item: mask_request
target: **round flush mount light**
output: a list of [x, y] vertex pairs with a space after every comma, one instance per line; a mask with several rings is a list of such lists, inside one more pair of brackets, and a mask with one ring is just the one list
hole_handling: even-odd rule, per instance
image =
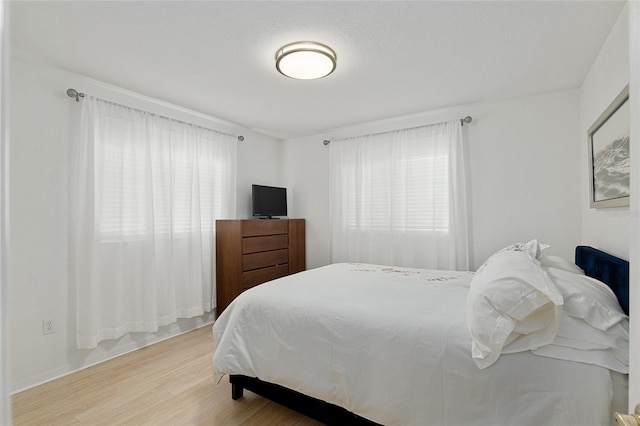
[[329, 47], [321, 43], [306, 41], [287, 44], [280, 48], [276, 53], [276, 68], [282, 74], [290, 78], [308, 80], [322, 78], [332, 73], [336, 67], [336, 53]]

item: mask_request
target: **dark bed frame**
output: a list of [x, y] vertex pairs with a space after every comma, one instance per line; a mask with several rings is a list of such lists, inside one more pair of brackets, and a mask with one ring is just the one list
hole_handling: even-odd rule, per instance
[[[236, 400], [242, 397], [244, 389], [248, 390], [325, 424], [332, 425], [374, 426], [378, 424], [355, 414], [343, 408], [309, 396], [279, 385], [262, 381], [258, 379], [241, 375], [230, 375], [230, 382], [232, 386], [232, 399]], [[625, 313], [629, 314], [629, 262], [588, 246], [577, 246], [575, 253], [575, 263], [584, 270], [586, 275], [597, 279], [607, 284], [617, 296], [621, 306]]]
[[244, 388], [248, 390], [327, 425], [380, 426], [380, 425], [357, 415], [343, 408], [309, 396], [279, 385], [259, 380], [260, 379], [239, 375], [230, 375], [230, 382], [232, 385], [232, 399], [236, 400], [242, 397]]

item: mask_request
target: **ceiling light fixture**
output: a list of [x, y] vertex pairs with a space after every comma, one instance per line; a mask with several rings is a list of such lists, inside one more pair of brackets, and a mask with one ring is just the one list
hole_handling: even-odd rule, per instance
[[302, 41], [288, 44], [280, 48], [276, 53], [276, 68], [282, 74], [290, 78], [308, 80], [321, 78], [330, 74], [335, 70], [337, 57], [335, 52], [329, 47], [320, 43], [308, 41]]

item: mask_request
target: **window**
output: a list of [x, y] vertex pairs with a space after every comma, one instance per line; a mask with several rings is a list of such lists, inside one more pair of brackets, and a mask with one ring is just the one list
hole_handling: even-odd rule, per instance
[[[448, 154], [437, 154], [432, 156], [424, 155], [402, 160], [397, 166], [402, 172], [395, 173], [391, 172], [388, 161], [380, 160], [368, 165], [362, 172], [359, 179], [353, 178], [350, 185], [346, 186], [346, 201], [350, 206], [345, 227], [350, 230], [356, 229], [376, 231], [433, 232], [447, 232], [449, 225], [449, 185]], [[355, 180], [360, 180], [361, 194], [356, 196]], [[356, 174], [355, 166], [348, 174]]]
[[172, 130], [161, 130], [159, 137], [149, 144], [137, 139], [124, 140], [108, 134], [104, 138], [97, 134], [95, 157], [96, 166], [95, 193], [97, 230], [104, 241], [114, 241], [131, 239], [151, 233], [158, 234], [176, 234], [194, 232], [213, 232], [215, 218], [223, 217], [225, 179], [229, 174], [229, 167], [224, 160], [197, 149], [213, 141], [200, 138], [189, 143], [175, 143], [176, 136], [181, 137], [182, 133], [172, 134]]
[[468, 264], [465, 181], [460, 121], [333, 141], [330, 146], [331, 181], [330, 186], [331, 218], [331, 262], [360, 262], [445, 269], [465, 269]]

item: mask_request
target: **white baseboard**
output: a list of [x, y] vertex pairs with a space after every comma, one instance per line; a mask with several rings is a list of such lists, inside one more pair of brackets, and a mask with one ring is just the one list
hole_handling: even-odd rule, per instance
[[20, 382], [14, 382], [11, 395], [13, 395], [85, 369], [143, 348], [200, 328], [213, 325], [213, 321], [207, 321], [200, 323], [196, 321], [191, 327], [185, 328], [179, 323], [174, 323], [164, 327], [157, 333], [143, 333], [149, 336], [147, 340], [142, 344], [135, 341], [131, 341], [121, 345], [106, 353], [97, 354], [93, 356], [88, 356], [80, 367], [75, 366], [70, 363], [43, 372], [30, 377]]

